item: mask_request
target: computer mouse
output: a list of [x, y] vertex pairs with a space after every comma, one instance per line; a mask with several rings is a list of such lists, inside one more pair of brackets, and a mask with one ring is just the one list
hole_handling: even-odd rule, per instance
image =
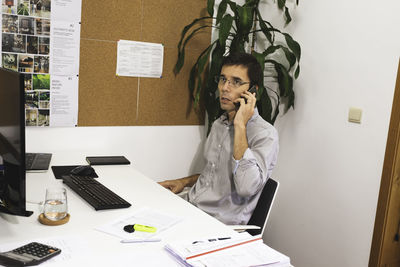
[[71, 174], [83, 176], [89, 176], [95, 174], [95, 170], [89, 165], [80, 165], [82, 166], [78, 166], [70, 171]]

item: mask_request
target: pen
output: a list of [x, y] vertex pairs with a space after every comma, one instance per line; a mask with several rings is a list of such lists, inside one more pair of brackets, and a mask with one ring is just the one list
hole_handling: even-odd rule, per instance
[[219, 240], [226, 240], [232, 238], [230, 237], [224, 237], [220, 238], [216, 238]]
[[159, 242], [162, 240], [158, 238], [154, 238], [152, 239], [124, 239], [119, 242], [124, 243], [135, 243], [152, 242]]
[[[211, 242], [219, 240], [226, 240], [232, 238], [230, 237], [223, 237], [219, 238], [207, 239], [207, 241]], [[201, 243], [206, 241], [199, 241], [201, 240], [192, 242], [192, 244]]]

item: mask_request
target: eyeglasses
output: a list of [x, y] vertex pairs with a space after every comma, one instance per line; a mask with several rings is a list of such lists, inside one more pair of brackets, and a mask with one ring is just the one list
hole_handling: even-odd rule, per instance
[[228, 82], [228, 86], [229, 85], [234, 88], [238, 88], [243, 85], [245, 84], [249, 84], [251, 82], [244, 82], [241, 80], [237, 78], [232, 79], [228, 79], [224, 76], [215, 76], [215, 80], [218, 84], [219, 85], [225, 85], [226, 82]]

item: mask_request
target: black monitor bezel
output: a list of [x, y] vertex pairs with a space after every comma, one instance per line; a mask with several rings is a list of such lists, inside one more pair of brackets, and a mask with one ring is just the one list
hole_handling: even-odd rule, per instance
[[7, 199], [3, 199], [4, 205], [0, 205], [0, 212], [16, 215], [25, 216], [30, 216], [33, 212], [26, 210], [26, 173], [25, 156], [26, 152], [25, 143], [25, 103], [24, 76], [24, 74], [4, 68], [0, 68], [2, 72], [3, 71], [8, 72], [9, 74], [18, 76], [19, 82], [19, 121], [20, 149], [20, 153], [10, 144], [4, 136], [0, 136], [4, 140], [5, 139], [4, 145], [8, 147], [12, 153], [15, 158], [19, 161], [19, 170], [18, 174], [19, 184], [19, 197], [17, 206], [7, 206]]

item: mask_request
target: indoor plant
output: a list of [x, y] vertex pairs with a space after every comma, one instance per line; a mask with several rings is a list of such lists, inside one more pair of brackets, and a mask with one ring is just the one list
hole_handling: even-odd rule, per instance
[[[188, 85], [192, 99], [197, 108], [202, 97], [208, 117], [208, 132], [212, 123], [221, 113], [217, 92], [217, 86], [214, 77], [219, 74], [221, 61], [224, 55], [235, 52], [245, 52], [253, 54], [264, 68], [269, 66], [274, 70], [267, 75], [276, 78], [277, 84], [277, 91], [262, 83], [257, 94], [257, 105], [260, 115], [273, 125], [279, 112], [279, 103], [285, 103], [285, 111], [294, 105], [293, 80], [299, 76], [300, 45], [288, 34], [272, 26], [270, 22], [263, 19], [259, 8], [260, 0], [246, 0], [242, 6], [230, 0], [222, 0], [218, 6], [216, 17], [214, 11], [215, 0], [207, 0], [207, 6], [208, 16], [198, 18], [183, 28], [178, 46], [178, 56], [174, 71], [177, 75], [184, 64], [185, 48], [191, 38], [205, 28], [214, 28], [218, 35], [205, 50], [201, 52], [191, 70]], [[286, 23], [290, 23], [291, 17], [285, 0], [278, 0], [277, 4], [285, 19]], [[256, 46], [256, 39], [258, 44], [260, 38], [262, 44]]]

